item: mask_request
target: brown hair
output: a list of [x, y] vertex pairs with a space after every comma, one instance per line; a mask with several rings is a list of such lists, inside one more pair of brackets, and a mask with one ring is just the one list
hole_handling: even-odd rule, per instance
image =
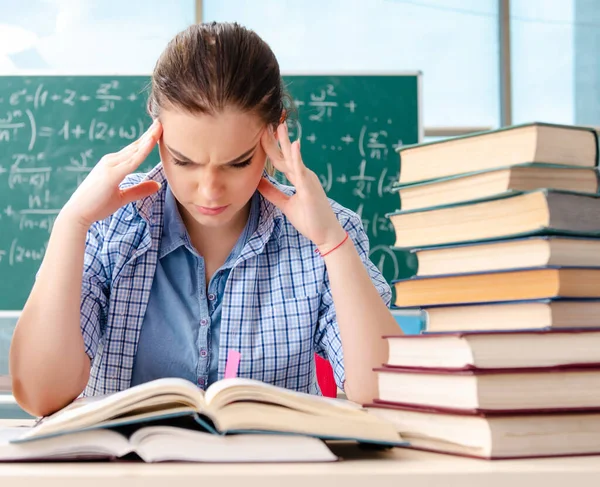
[[[276, 128], [285, 118], [291, 106], [291, 98], [285, 91], [276, 57], [268, 45], [254, 32], [235, 23], [212, 23], [194, 24], [178, 34], [170, 41], [158, 60], [152, 75], [150, 92], [147, 104], [148, 113], [155, 119], [159, 116], [161, 108], [171, 107], [187, 111], [192, 114], [217, 114], [229, 106], [244, 112], [255, 112], [264, 123]], [[267, 172], [273, 174], [272, 164], [267, 161]]]

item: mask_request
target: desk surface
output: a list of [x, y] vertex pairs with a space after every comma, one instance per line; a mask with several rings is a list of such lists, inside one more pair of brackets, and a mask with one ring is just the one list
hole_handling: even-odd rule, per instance
[[[481, 487], [529, 487], [533, 486], [558, 487], [573, 485], [580, 487], [597, 487], [600, 483], [600, 460], [599, 456], [525, 460], [487, 461], [398, 449], [381, 452], [360, 451], [355, 445], [339, 444], [331, 448], [344, 459], [336, 463], [310, 464], [188, 464], [183, 463], [153, 464], [116, 462], [112, 463], [45, 463], [0, 464], [0, 486], [5, 487], [22, 487], [37, 486], [43, 481], [44, 487], [161, 487], [168, 485], [175, 487], [198, 487], [198, 479], [219, 487], [327, 487], [338, 484], [347, 487]], [[0, 421], [0, 426], [14, 425], [18, 422]]]

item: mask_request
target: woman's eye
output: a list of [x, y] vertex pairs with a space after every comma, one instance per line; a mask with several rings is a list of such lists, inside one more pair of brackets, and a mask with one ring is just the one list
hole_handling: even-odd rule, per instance
[[[237, 169], [240, 169], [246, 167], [250, 165], [252, 161], [252, 157], [248, 159], [239, 163], [233, 164], [232, 163], [229, 167]], [[175, 165], [182, 166], [189, 166], [192, 164], [191, 163], [183, 161], [177, 159], [172, 157], [172, 160]]]
[[172, 159], [174, 164], [180, 166], [187, 166], [190, 164], [187, 162], [181, 161], [177, 159], [173, 158]]
[[250, 158], [245, 161], [231, 165], [232, 168], [243, 168], [249, 166], [252, 160], [252, 158]]

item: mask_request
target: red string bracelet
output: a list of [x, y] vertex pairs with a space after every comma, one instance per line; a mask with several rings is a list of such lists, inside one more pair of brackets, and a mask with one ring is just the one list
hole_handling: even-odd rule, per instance
[[[320, 257], [324, 257], [340, 247], [344, 244], [349, 237], [349, 235], [347, 231], [346, 230], [346, 234], [343, 240], [336, 246], [325, 253], [320, 255], [322, 256]], [[315, 253], [321, 254], [319, 249], [315, 249]]]

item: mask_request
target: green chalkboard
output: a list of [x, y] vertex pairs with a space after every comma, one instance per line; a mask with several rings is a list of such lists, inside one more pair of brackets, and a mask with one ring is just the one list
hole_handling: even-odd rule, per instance
[[[145, 106], [149, 76], [8, 76], [0, 78], [0, 309], [22, 309], [44, 253], [52, 226], [58, 212], [92, 167], [104, 154], [118, 150], [138, 137], [150, 125]], [[398, 194], [390, 193], [391, 184], [398, 179], [399, 160], [395, 147], [421, 141], [420, 74], [401, 75], [286, 75], [283, 79], [297, 106], [297, 118], [290, 122], [291, 137], [301, 137], [304, 162], [318, 174], [329, 196], [360, 214], [371, 241], [372, 259], [382, 270], [388, 281], [414, 273], [414, 263], [406, 253], [393, 251], [388, 247], [394, 243], [394, 231], [384, 214], [399, 208]], [[160, 161], [155, 150], [141, 169], [146, 171]]]

